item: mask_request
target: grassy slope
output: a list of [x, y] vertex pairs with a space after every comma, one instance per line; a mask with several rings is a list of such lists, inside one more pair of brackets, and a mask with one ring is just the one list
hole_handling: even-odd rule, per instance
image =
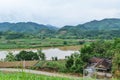
[[[97, 80], [95, 79], [85, 78], [84, 79], [82, 78], [77, 79], [79, 78], [70, 78], [60, 77], [46, 76], [42, 75], [30, 74], [22, 72], [20, 73], [6, 73], [0, 72], [0, 80]], [[120, 80], [118, 79], [110, 79], [113, 80]]]
[[72, 79], [68, 78], [54, 77], [46, 76], [42, 75], [28, 74], [23, 72], [21, 73], [2, 73], [1, 71], [0, 76], [0, 80], [83, 80], [81, 79]]
[[40, 61], [34, 66], [38, 68], [39, 70], [40, 68], [43, 69], [50, 71], [64, 72], [66, 71], [65, 62], [65, 60], [60, 60], [58, 61]]

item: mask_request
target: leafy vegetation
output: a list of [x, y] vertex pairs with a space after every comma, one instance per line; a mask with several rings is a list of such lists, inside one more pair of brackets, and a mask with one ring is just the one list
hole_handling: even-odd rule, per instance
[[75, 53], [73, 54], [69, 57], [68, 58], [65, 65], [67, 69], [68, 72], [78, 73], [82, 73], [83, 72], [84, 64], [82, 60], [81, 61], [81, 57], [79, 53]]
[[39, 60], [39, 58], [37, 54], [37, 53], [30, 51], [21, 51], [19, 54], [15, 55], [15, 57], [17, 61], [26, 60]]
[[45, 55], [42, 51], [41, 49], [39, 50], [37, 50], [37, 55], [38, 53], [39, 60], [46, 60], [46, 56]]
[[5, 56], [7, 57], [3, 60], [7, 61], [12, 62], [10, 61], [15, 61], [16, 59], [15, 60], [15, 55], [12, 55], [14, 54], [10, 52]]
[[112, 71], [115, 77], [116, 76], [118, 78], [120, 78], [120, 39], [115, 39], [113, 42], [109, 41], [104, 41], [100, 40], [102, 41], [97, 41], [92, 43], [88, 45], [86, 45], [80, 50], [81, 54], [74, 54], [69, 57], [66, 63], [66, 67], [70, 70], [68, 71], [73, 71], [82, 73], [82, 69], [83, 70], [85, 65], [87, 64], [85, 63], [88, 63], [90, 58], [95, 57], [103, 58], [107, 58], [112, 59], [112, 65], [113, 63], [112, 67]]
[[66, 61], [64, 60], [60, 60], [56, 61], [39, 61], [39, 63], [37, 63], [34, 67], [37, 69], [49, 71], [53, 71], [52, 72], [54, 71], [59, 72], [67, 72], [66, 69], [65, 65]]
[[39, 56], [38, 53], [30, 51], [20, 51], [22, 52], [17, 53], [19, 54], [13, 55], [13, 53], [8, 53], [6, 56], [5, 61], [19, 61], [28, 60], [26, 61], [35, 60], [44, 59], [45, 58], [45, 54], [43, 52], [41, 57], [39, 53]]

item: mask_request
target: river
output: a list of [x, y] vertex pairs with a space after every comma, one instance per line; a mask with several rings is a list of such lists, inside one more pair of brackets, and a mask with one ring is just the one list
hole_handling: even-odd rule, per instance
[[[66, 46], [68, 47], [63, 47], [49, 48], [44, 48], [43, 47], [42, 52], [45, 53], [46, 57], [47, 60], [51, 60], [51, 57], [57, 57], [59, 59], [63, 59], [66, 57], [64, 56], [69, 56], [73, 53], [76, 52], [80, 52], [78, 51], [80, 48], [80, 46]], [[9, 52], [11, 52], [15, 55], [19, 53], [19, 52], [23, 50], [28, 51], [38, 52], [37, 51], [37, 49], [14, 49], [10, 50], [0, 50], [0, 59], [4, 59]]]

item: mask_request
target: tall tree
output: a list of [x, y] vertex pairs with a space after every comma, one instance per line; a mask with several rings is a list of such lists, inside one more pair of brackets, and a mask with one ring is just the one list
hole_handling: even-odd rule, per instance
[[5, 56], [7, 57], [3, 60], [8, 61], [15, 61], [15, 57], [12, 52], [10, 52]]
[[16, 57], [16, 60], [20, 61], [23, 60], [39, 60], [39, 58], [37, 54], [37, 53], [30, 51], [22, 51], [14, 57]]
[[69, 56], [66, 62], [66, 67], [69, 71], [73, 72], [82, 73], [83, 72], [83, 68], [85, 64], [81, 59], [81, 57], [79, 53], [74, 53], [70, 56]]
[[40, 50], [37, 50], [37, 53], [39, 57], [39, 60], [46, 60], [46, 56], [45, 55], [42, 51], [42, 49], [38, 49]]
[[120, 78], [120, 49], [115, 49], [114, 52], [114, 56], [112, 62], [112, 70], [115, 76]]

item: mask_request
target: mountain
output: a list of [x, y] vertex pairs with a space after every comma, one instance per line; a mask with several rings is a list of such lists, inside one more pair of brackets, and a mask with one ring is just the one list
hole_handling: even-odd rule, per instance
[[120, 37], [120, 19], [104, 19], [99, 21], [97, 20], [92, 21], [82, 24], [80, 24], [76, 26], [64, 26], [63, 28], [59, 29], [59, 31], [57, 33], [59, 37], [64, 38], [107, 38], [107, 39], [111, 38], [109, 39], [113, 38]]
[[38, 23], [31, 22], [27, 22], [11, 23], [8, 22], [0, 23], [0, 32], [5, 32], [6, 36], [10, 35], [11, 38], [13, 36], [11, 35], [18, 36], [17, 32], [18, 33], [36, 34], [32, 36], [42, 37], [46, 36], [47, 37], [51, 37], [66, 38], [70, 38], [85, 39], [85, 38], [90, 39], [94, 39], [98, 38], [103, 39], [108, 39], [119, 38], [120, 36], [120, 19], [117, 19], [113, 18], [111, 19], [105, 19], [101, 20], [97, 21], [99, 20], [94, 20], [86, 23], [77, 25], [75, 26], [67, 25], [59, 29], [54, 26], [50, 25], [36, 24]]
[[15, 23], [3, 22], [5, 23], [0, 23], [0, 32], [13, 31], [14, 32], [27, 33], [39, 33], [44, 32], [45, 33], [49, 33], [49, 32], [53, 33], [58, 29], [56, 27], [49, 25], [38, 24], [33, 22], [23, 22]]

